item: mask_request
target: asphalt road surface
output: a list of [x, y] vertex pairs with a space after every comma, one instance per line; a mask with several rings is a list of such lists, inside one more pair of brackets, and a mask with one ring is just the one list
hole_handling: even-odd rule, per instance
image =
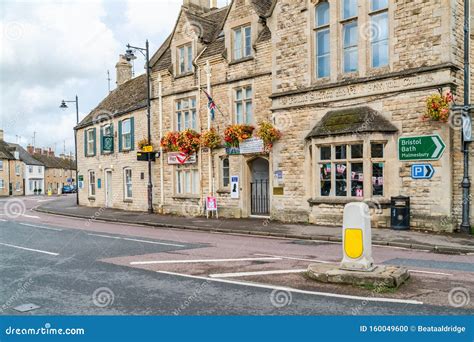
[[474, 311], [472, 300], [468, 298], [463, 302], [453, 300], [453, 290], [472, 296], [474, 286], [474, 264], [471, 255], [445, 255], [386, 247], [374, 247], [374, 257], [377, 263], [405, 265], [413, 272], [409, 282], [397, 291], [377, 291], [373, 289], [319, 284], [305, 278], [304, 271], [312, 262], [338, 262], [341, 257], [341, 245], [325, 242], [312, 242], [164, 229], [98, 222], [42, 214], [29, 210], [46, 198], [31, 198], [18, 201], [26, 209], [15, 214], [5, 208], [7, 200], [0, 200], [0, 314], [65, 315], [405, 315], [472, 315]]

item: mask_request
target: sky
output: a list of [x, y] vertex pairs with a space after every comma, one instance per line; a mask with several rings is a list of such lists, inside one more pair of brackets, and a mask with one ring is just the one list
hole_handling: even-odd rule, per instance
[[[76, 122], [75, 104], [70, 102], [67, 110], [60, 109], [61, 100], [74, 101], [76, 94], [79, 98], [80, 121], [108, 94], [107, 70], [110, 74], [111, 89], [115, 89], [115, 67], [119, 54], [123, 54], [127, 43], [137, 46], [144, 46], [147, 38], [150, 42], [151, 56], [171, 32], [183, 1], [178, 0], [0, 0], [0, 31], [2, 35], [0, 41], [0, 129], [4, 130], [5, 140], [25, 146], [34, 142], [37, 148], [52, 148], [58, 153], [74, 153], [74, 143], [73, 128]], [[135, 76], [143, 73], [144, 58], [138, 58], [134, 64]], [[218, 7], [225, 6], [229, 0], [218, 0]]]

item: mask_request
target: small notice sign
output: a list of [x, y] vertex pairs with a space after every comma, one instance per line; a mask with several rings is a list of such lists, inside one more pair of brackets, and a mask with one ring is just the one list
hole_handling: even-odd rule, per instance
[[256, 154], [263, 153], [264, 151], [264, 143], [262, 139], [254, 138], [250, 138], [240, 143], [240, 147], [239, 145], [241, 155], [242, 154]]
[[217, 198], [212, 196], [210, 196], [206, 198], [206, 208], [207, 218], [209, 218], [209, 214], [215, 213], [217, 218], [218, 218], [218, 211], [217, 202]]

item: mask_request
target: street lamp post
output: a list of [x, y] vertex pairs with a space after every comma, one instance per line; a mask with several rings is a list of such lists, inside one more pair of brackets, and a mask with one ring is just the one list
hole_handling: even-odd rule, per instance
[[[151, 75], [150, 71], [149, 48], [149, 43], [146, 39], [146, 47], [144, 48], [137, 47], [127, 44], [127, 48], [125, 58], [129, 61], [136, 59], [136, 57], [134, 54], [134, 50], [138, 50], [146, 59], [147, 86], [147, 123], [148, 143], [151, 144]], [[153, 194], [152, 171], [152, 167], [151, 156], [148, 152], [148, 211], [150, 214], [153, 213]]]
[[[74, 130], [75, 153], [76, 173], [76, 180], [75, 178], [76, 184], [76, 204], [79, 205], [79, 197], [78, 176], [78, 166], [77, 145], [77, 131], [75, 128]], [[62, 100], [60, 107], [61, 109], [65, 110], [68, 108], [67, 103], [75, 103], [76, 109], [76, 123], [78, 126], [79, 122], [79, 104], [78, 97], [76, 94], [75, 100], [71, 101], [68, 101]]]

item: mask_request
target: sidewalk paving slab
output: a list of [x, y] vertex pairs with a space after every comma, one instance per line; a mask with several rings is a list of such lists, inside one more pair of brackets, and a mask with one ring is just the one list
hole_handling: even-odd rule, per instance
[[[56, 200], [43, 203], [33, 209], [37, 211], [50, 214], [88, 219], [94, 221], [117, 222], [157, 227], [195, 230], [219, 233], [253, 235], [258, 236], [284, 238], [299, 240], [319, 240], [331, 242], [342, 242], [342, 229], [338, 227], [319, 226], [307, 224], [293, 224], [267, 220], [247, 218], [241, 219], [207, 219], [203, 217], [191, 217], [151, 214], [140, 212], [133, 212], [114, 209], [77, 206], [75, 202], [75, 196], [63, 196]], [[372, 235], [373, 245], [379, 245], [428, 251], [446, 254], [459, 254], [474, 253], [474, 238], [468, 235], [454, 234], [438, 234], [430, 232], [412, 231], [398, 231], [387, 229], [372, 229]]]

